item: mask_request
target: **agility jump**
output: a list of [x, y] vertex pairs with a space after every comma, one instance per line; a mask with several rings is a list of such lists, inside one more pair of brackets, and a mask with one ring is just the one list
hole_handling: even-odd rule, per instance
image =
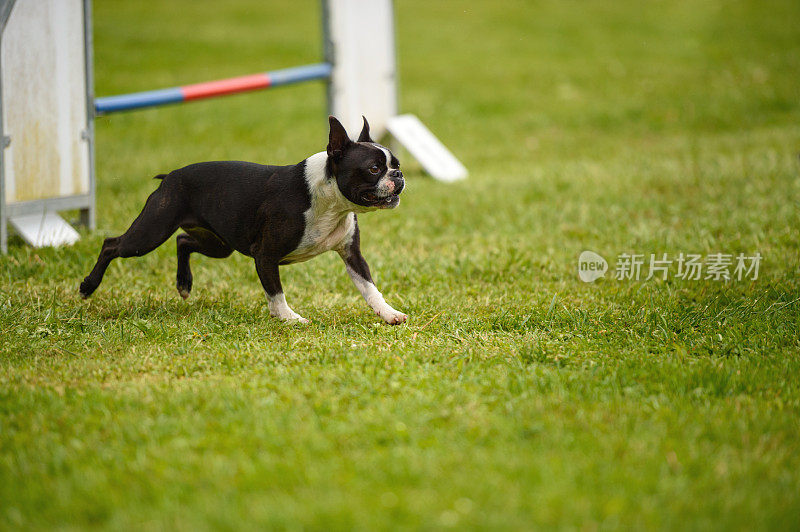
[[[327, 81], [328, 113], [339, 118], [347, 130], [358, 130], [362, 115], [369, 116], [375, 138], [391, 135], [433, 177], [444, 182], [466, 178], [467, 170], [413, 114], [399, 115], [393, 8], [392, 0], [321, 0], [325, 53], [323, 62], [219, 80], [127, 94], [94, 98], [90, 0], [0, 0], [0, 46], [4, 59], [0, 73], [0, 251], [6, 252], [8, 223], [31, 245], [40, 246], [73, 243], [80, 235], [56, 213], [61, 210], [80, 209], [82, 223], [94, 229], [95, 222], [94, 116], [173, 104], [317, 80]], [[48, 81], [34, 84], [24, 83], [27, 78]], [[35, 123], [36, 135], [29, 133]], [[59, 63], [70, 68], [55, 68]]]

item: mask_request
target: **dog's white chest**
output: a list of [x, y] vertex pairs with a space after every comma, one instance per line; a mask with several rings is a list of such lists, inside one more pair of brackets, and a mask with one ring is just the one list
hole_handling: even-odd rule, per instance
[[351, 212], [343, 214], [330, 212], [316, 213], [311, 208], [306, 214], [306, 227], [299, 245], [296, 249], [284, 258], [282, 262], [301, 262], [306, 261], [324, 252], [342, 247], [352, 236], [355, 226], [355, 215]]
[[327, 153], [321, 152], [306, 159], [305, 177], [311, 199], [311, 207], [304, 213], [305, 229], [298, 247], [282, 259], [283, 263], [301, 262], [327, 251], [340, 248], [351, 239], [355, 228], [355, 216], [354, 211], [359, 207], [351, 203], [342, 196], [335, 181], [326, 178], [326, 167]]

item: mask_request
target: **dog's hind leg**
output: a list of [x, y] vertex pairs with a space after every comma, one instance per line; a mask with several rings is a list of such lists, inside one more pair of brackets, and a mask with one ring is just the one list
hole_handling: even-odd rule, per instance
[[95, 291], [102, 281], [105, 271], [113, 259], [145, 255], [159, 246], [169, 238], [179, 226], [180, 219], [183, 215], [184, 206], [182, 201], [165, 189], [166, 183], [162, 183], [160, 187], [149, 196], [142, 211], [123, 235], [105, 240], [97, 261], [91, 272], [84, 279], [80, 286], [80, 293], [83, 298], [87, 298]]
[[176, 239], [177, 245], [177, 279], [176, 286], [179, 293], [183, 299], [187, 299], [191, 292], [193, 281], [189, 259], [191, 253], [196, 252], [214, 258], [227, 258], [234, 250], [214, 234], [209, 231], [198, 228], [186, 229], [190, 234], [184, 233], [179, 234]]

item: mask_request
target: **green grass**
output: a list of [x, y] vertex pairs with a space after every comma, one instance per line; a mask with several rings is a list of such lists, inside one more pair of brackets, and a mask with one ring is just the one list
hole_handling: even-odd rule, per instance
[[[800, 3], [789, 1], [632, 2], [522, 1], [453, 3], [398, 0], [397, 7], [402, 110], [417, 114], [471, 169], [469, 180], [453, 186], [432, 182], [407, 156], [401, 156], [409, 186], [400, 209], [361, 217], [364, 252], [389, 303], [411, 316], [404, 327], [385, 326], [365, 307], [334, 254], [282, 270], [288, 302], [313, 324], [293, 327], [271, 319], [250, 258], [193, 258], [195, 293], [184, 303], [174, 289], [175, 240], [144, 258], [115, 261], [92, 300], [80, 301], [76, 287], [93, 264], [103, 238], [124, 231], [156, 184], [150, 176], [193, 162], [220, 158], [291, 164], [323, 148], [327, 133], [324, 87], [320, 83], [97, 119], [98, 228], [71, 248], [33, 250], [14, 240], [0, 268], [0, 528], [223, 529], [550, 528], [791, 529], [800, 527], [800, 283], [798, 279], [800, 184], [797, 155], [800, 144]], [[194, 82], [318, 61], [321, 49], [317, 3], [244, 1], [116, 2], [94, 1], [97, 95], [106, 95]], [[760, 253], [764, 257], [757, 281], [661, 281], [578, 280], [577, 257], [588, 248], [612, 262], [621, 253]]]

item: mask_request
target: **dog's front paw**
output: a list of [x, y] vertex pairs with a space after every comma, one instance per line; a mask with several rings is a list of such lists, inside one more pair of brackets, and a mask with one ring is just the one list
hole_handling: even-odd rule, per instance
[[407, 321], [408, 317], [407, 315], [390, 307], [387, 304], [386, 308], [380, 309], [377, 313], [387, 324], [394, 325], [398, 325], [403, 323]]
[[310, 322], [292, 310], [286, 303], [283, 293], [279, 293], [269, 297], [269, 309], [270, 315], [287, 322], [294, 323], [308, 324]]
[[271, 313], [271, 317], [272, 316], [288, 323], [292, 323], [309, 324], [310, 321], [290, 309], [287, 311], [289, 312]]
[[293, 317], [286, 320], [286, 321], [290, 323], [309, 324], [310, 322], [309, 320], [299, 315], [295, 314], [296, 317]]

